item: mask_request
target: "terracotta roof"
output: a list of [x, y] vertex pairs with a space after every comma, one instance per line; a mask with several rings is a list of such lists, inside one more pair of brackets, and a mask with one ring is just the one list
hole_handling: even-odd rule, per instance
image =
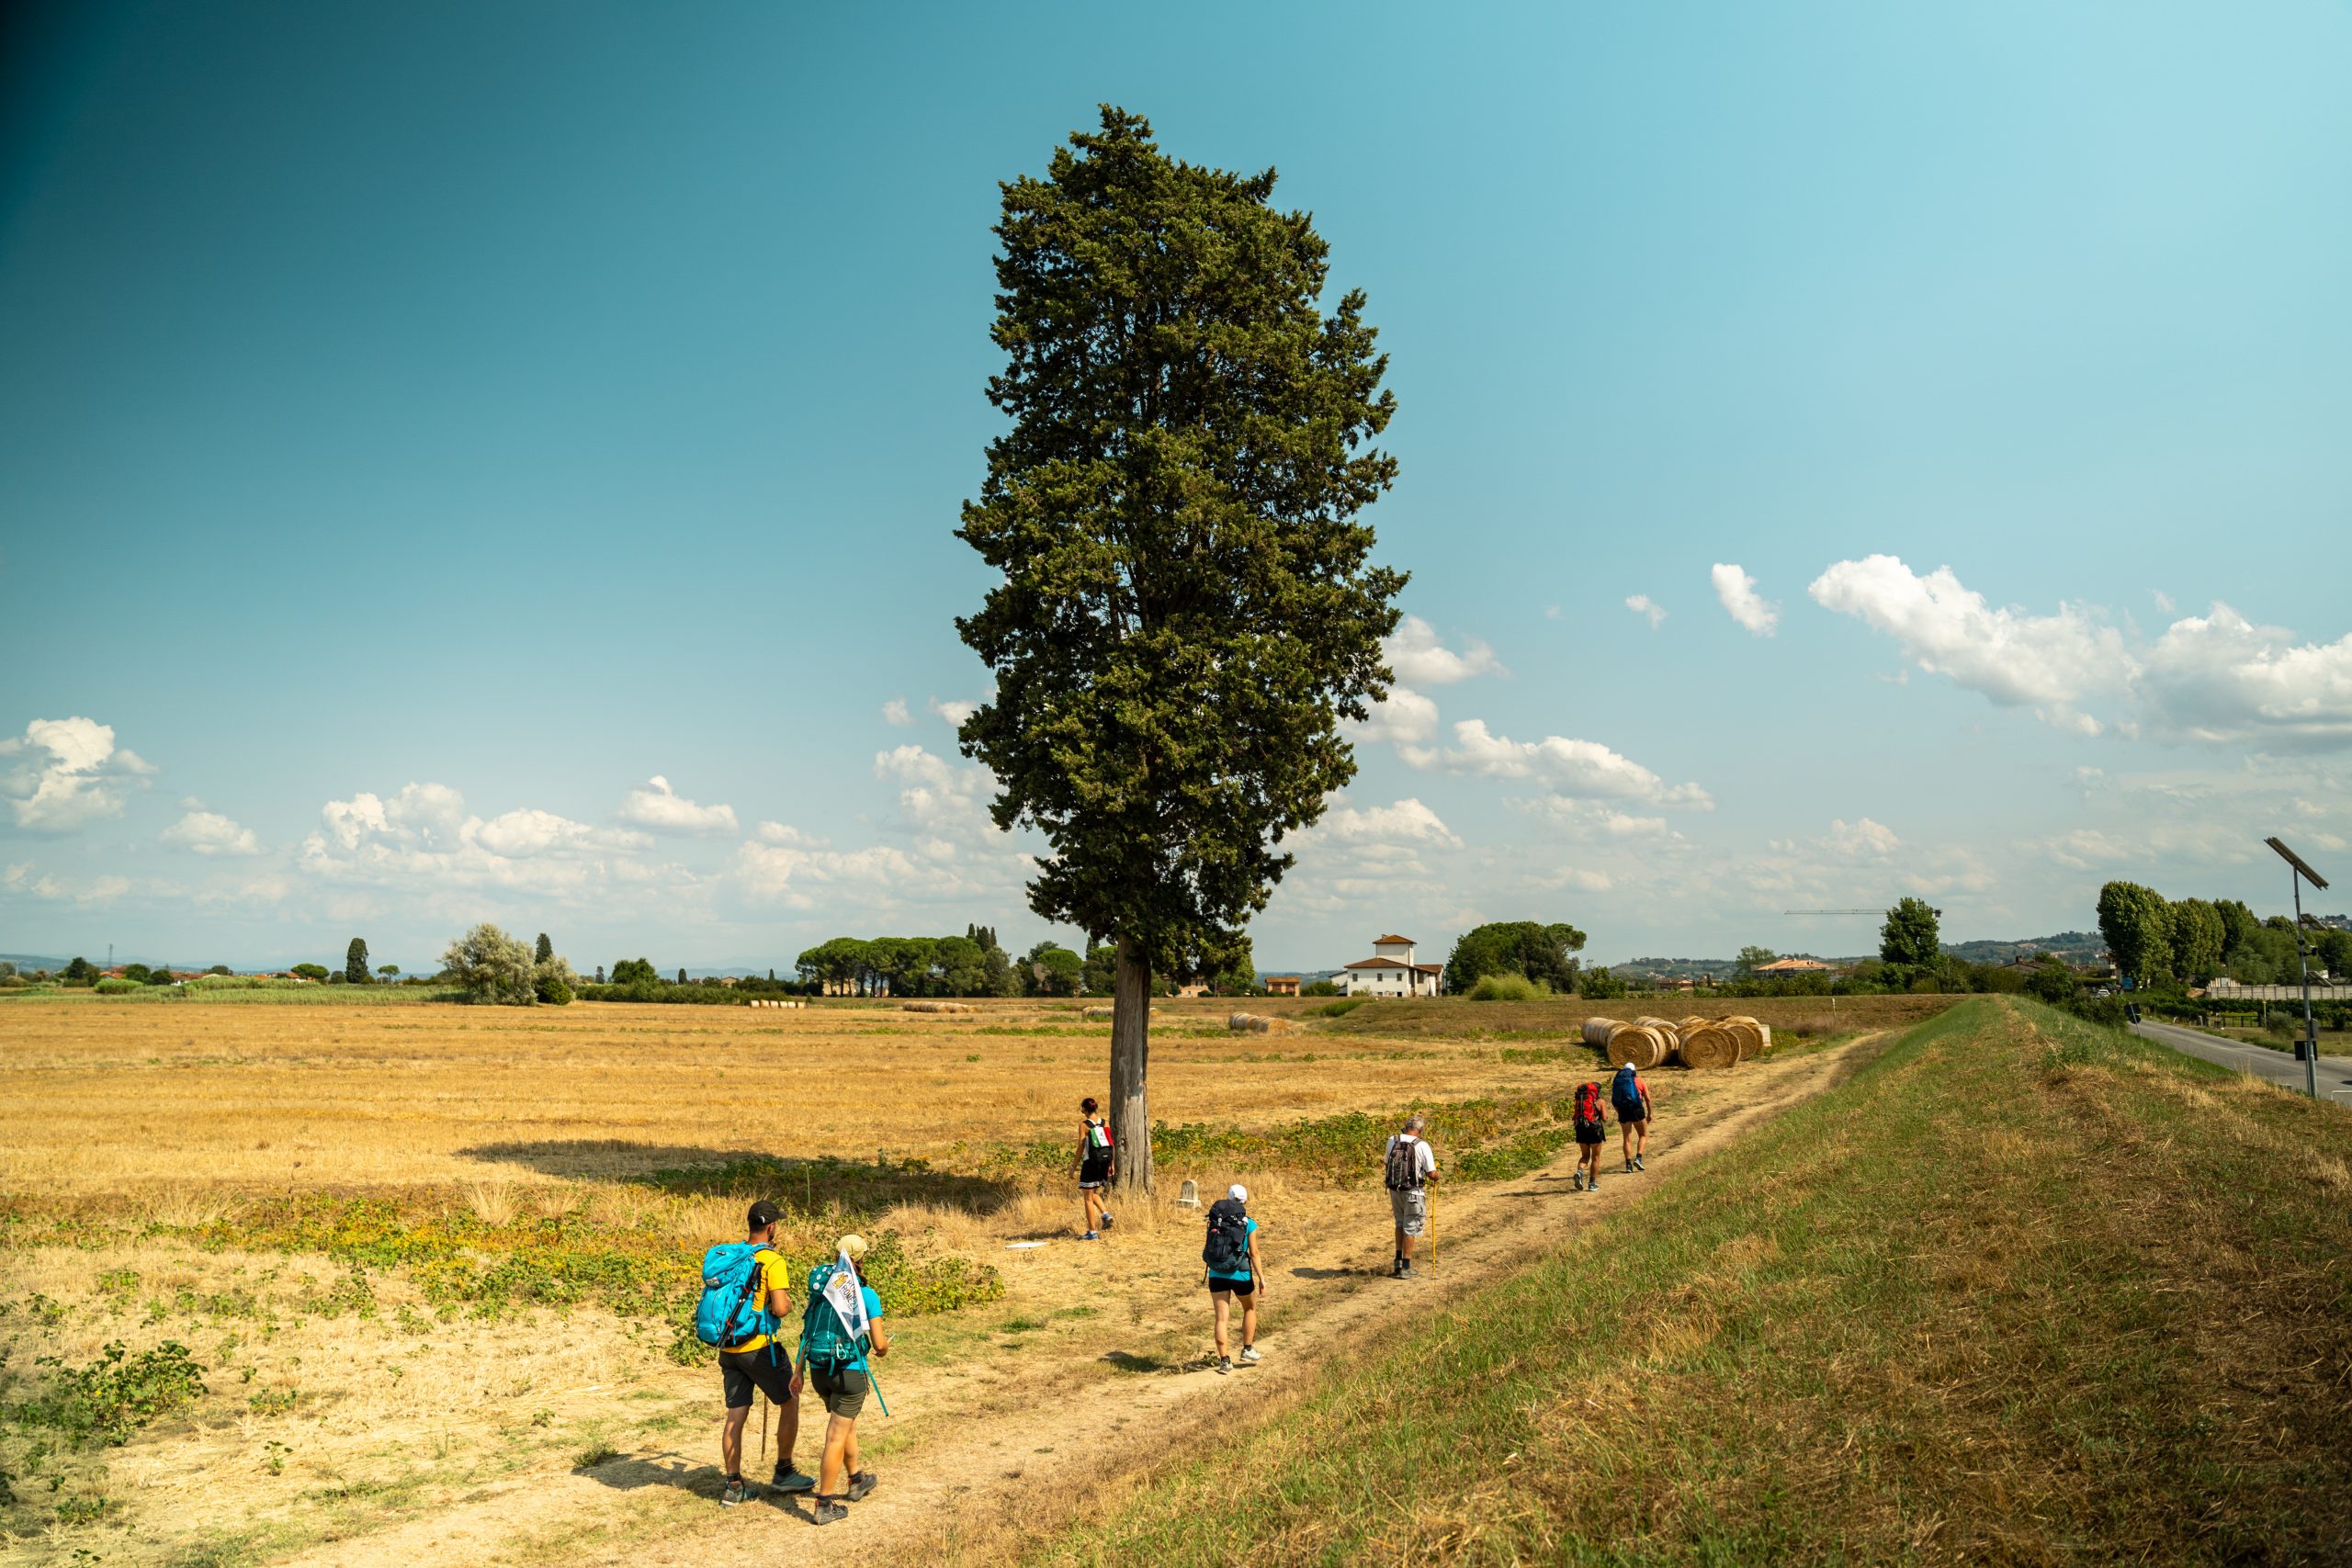
[[1757, 966], [1756, 973], [1790, 972], [1813, 972], [1831, 969], [1834, 965], [1814, 959], [1792, 957], [1778, 960]]
[[1413, 939], [1392, 934], [1381, 936], [1375, 939], [1375, 946], [1389, 944], [1417, 945]]
[[1442, 965], [1436, 964], [1417, 964], [1411, 966], [1419, 972], [1430, 974], [1439, 974], [1442, 972]]
[[1347, 969], [1390, 968], [1401, 969], [1410, 967], [1400, 961], [1387, 958], [1373, 958], [1352, 962], [1342, 966]]

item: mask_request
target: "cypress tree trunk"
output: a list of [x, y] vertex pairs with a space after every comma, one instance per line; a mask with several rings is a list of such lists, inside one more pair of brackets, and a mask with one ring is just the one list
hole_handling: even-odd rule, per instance
[[1148, 1193], [1152, 1188], [1150, 1122], [1147, 1100], [1147, 1079], [1151, 968], [1149, 960], [1131, 939], [1122, 936], [1118, 942], [1114, 973], [1111, 1065], [1110, 1114], [1117, 1152], [1117, 1185], [1124, 1192]]

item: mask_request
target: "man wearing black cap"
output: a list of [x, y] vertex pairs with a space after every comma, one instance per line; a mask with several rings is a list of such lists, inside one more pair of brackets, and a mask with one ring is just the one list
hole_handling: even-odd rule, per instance
[[[748, 1487], [740, 1471], [743, 1435], [755, 1391], [765, 1394], [777, 1409], [777, 1465], [770, 1486], [779, 1493], [805, 1493], [814, 1488], [815, 1479], [796, 1470], [791, 1461], [800, 1416], [797, 1396], [802, 1381], [786, 1347], [763, 1331], [719, 1352], [725, 1407], [721, 1450], [726, 1479], [721, 1503], [731, 1506], [745, 1500]], [[773, 1249], [781, 1215], [775, 1205], [762, 1200], [749, 1209], [747, 1241], [761, 1248], [753, 1257], [760, 1275], [759, 1289], [770, 1324], [783, 1325], [793, 1308], [786, 1261]]]

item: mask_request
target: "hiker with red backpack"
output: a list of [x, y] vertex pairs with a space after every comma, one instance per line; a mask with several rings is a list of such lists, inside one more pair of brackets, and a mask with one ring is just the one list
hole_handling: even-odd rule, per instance
[[1600, 1084], [1589, 1080], [1577, 1090], [1574, 1101], [1574, 1135], [1578, 1150], [1578, 1164], [1571, 1183], [1578, 1191], [1597, 1190], [1600, 1154], [1606, 1140], [1604, 1100]]
[[1422, 1135], [1427, 1121], [1421, 1113], [1411, 1113], [1401, 1131], [1389, 1139], [1384, 1154], [1385, 1181], [1391, 1198], [1395, 1247], [1391, 1278], [1401, 1280], [1414, 1278], [1412, 1259], [1415, 1247], [1427, 1227], [1429, 1185], [1439, 1176], [1434, 1153]]
[[1073, 1168], [1080, 1191], [1085, 1213], [1085, 1227], [1080, 1240], [1102, 1240], [1101, 1232], [1111, 1228], [1114, 1217], [1104, 1208], [1104, 1195], [1108, 1183], [1116, 1179], [1116, 1163], [1113, 1134], [1098, 1112], [1098, 1101], [1091, 1096], [1081, 1100], [1083, 1127]]
[[721, 1439], [725, 1483], [720, 1501], [726, 1506], [741, 1505], [749, 1494], [741, 1468], [743, 1436], [755, 1392], [763, 1393], [777, 1409], [777, 1465], [769, 1486], [782, 1495], [807, 1492], [816, 1486], [815, 1479], [794, 1469], [792, 1459], [799, 1418], [797, 1397], [803, 1379], [777, 1342], [783, 1317], [792, 1307], [787, 1262], [774, 1249], [781, 1216], [778, 1207], [763, 1199], [749, 1207], [745, 1243], [715, 1245], [705, 1253], [702, 1292], [694, 1319], [697, 1338], [718, 1350], [725, 1411]]
[[1248, 1191], [1240, 1183], [1230, 1186], [1227, 1196], [1211, 1204], [1207, 1213], [1207, 1235], [1203, 1253], [1213, 1303], [1218, 1373], [1230, 1373], [1235, 1359], [1228, 1352], [1227, 1326], [1230, 1305], [1238, 1298], [1240, 1303], [1242, 1348], [1238, 1359], [1244, 1365], [1255, 1365], [1261, 1358], [1255, 1347], [1258, 1305], [1265, 1299], [1265, 1278], [1256, 1242], [1258, 1222], [1247, 1214]]

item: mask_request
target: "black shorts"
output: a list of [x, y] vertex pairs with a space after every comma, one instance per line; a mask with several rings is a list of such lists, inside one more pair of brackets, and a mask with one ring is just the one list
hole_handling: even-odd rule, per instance
[[860, 1415], [871, 1381], [865, 1371], [854, 1365], [839, 1366], [825, 1362], [812, 1362], [808, 1371], [809, 1385], [819, 1396], [829, 1416], [854, 1420]]
[[719, 1352], [725, 1407], [731, 1410], [751, 1407], [755, 1391], [765, 1394], [771, 1402], [781, 1405], [792, 1400], [790, 1386], [792, 1372], [790, 1359], [780, 1347], [770, 1346], [748, 1352]]
[[1598, 1147], [1604, 1143], [1606, 1138], [1605, 1125], [1599, 1122], [1577, 1122], [1575, 1130], [1575, 1140], [1580, 1145]]
[[1255, 1288], [1253, 1277], [1246, 1277], [1237, 1280], [1211, 1275], [1208, 1281], [1208, 1288], [1212, 1294], [1229, 1292], [1237, 1296], [1246, 1299], [1253, 1295]]
[[1616, 1113], [1622, 1128], [1638, 1128], [1645, 1124], [1648, 1118], [1645, 1111], [1639, 1106], [1631, 1108], [1618, 1108]]

